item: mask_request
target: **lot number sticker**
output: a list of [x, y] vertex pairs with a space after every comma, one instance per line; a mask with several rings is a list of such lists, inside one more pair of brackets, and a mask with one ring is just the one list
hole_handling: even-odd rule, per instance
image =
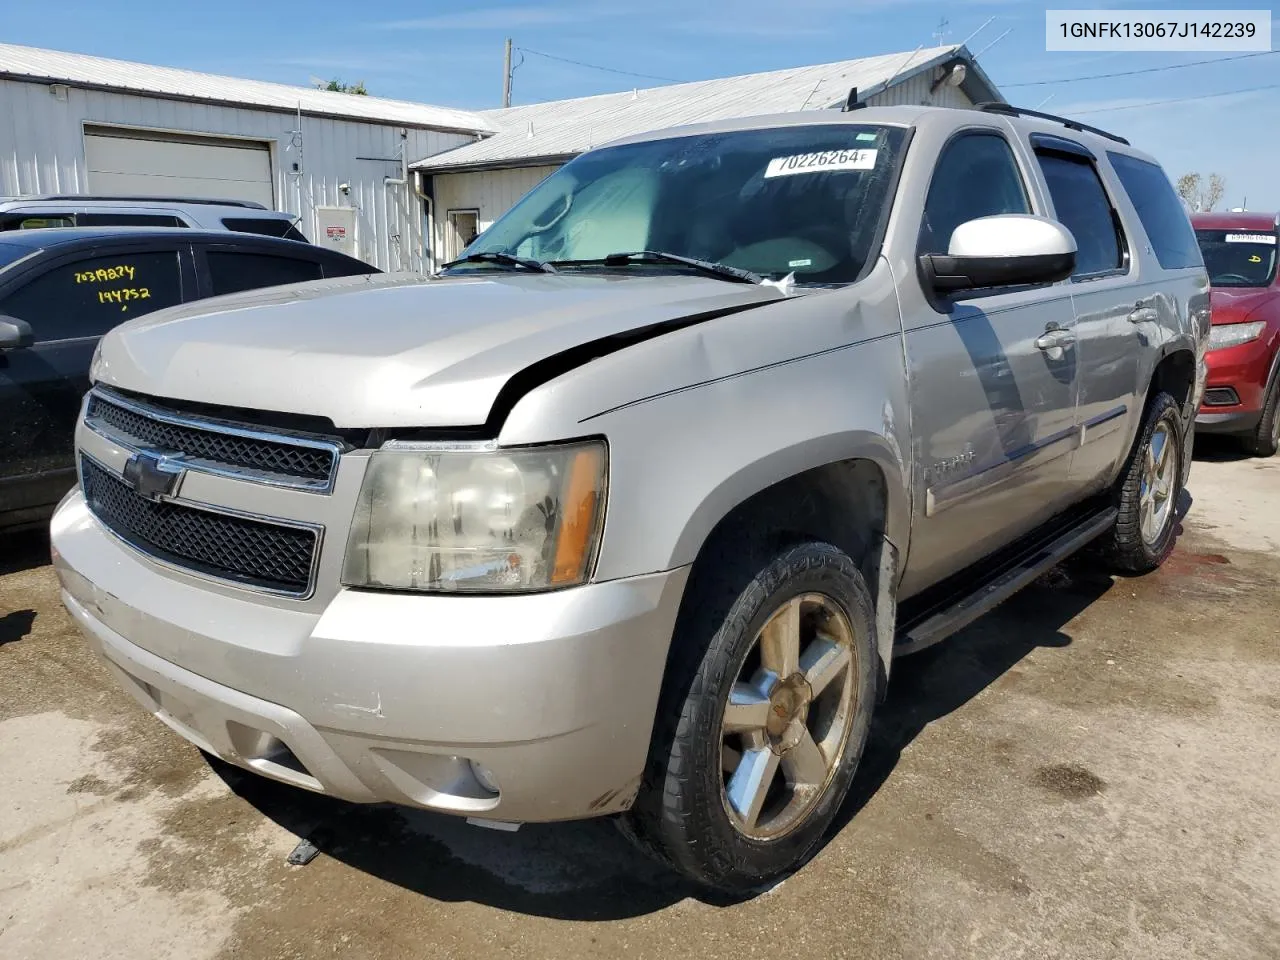
[[1252, 234], [1228, 233], [1225, 237], [1225, 242], [1234, 243], [1256, 243], [1276, 245], [1277, 241], [1276, 235], [1260, 233]]
[[831, 171], [870, 170], [874, 168], [878, 153], [878, 149], [855, 149], [818, 152], [770, 159], [763, 177], [770, 178], [799, 174]]

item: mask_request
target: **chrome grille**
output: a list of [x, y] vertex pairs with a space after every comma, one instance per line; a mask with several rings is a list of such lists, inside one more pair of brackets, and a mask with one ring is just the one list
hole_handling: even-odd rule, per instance
[[89, 398], [85, 419], [90, 428], [130, 447], [155, 449], [180, 455], [185, 464], [191, 468], [309, 489], [329, 489], [341, 450], [336, 441], [264, 433], [247, 426], [184, 416], [147, 404], [96, 391]]
[[320, 537], [317, 529], [293, 526], [210, 510], [170, 501], [155, 502], [141, 497], [125, 482], [87, 456], [80, 457], [82, 488], [90, 510], [107, 528], [136, 549], [166, 563], [201, 574], [247, 586], [298, 596], [308, 594]]

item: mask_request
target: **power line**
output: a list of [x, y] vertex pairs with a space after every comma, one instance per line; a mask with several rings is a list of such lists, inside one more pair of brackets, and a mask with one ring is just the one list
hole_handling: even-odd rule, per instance
[[1154, 106], [1187, 102], [1244, 94], [1280, 88], [1280, 83], [1271, 84], [1236, 90], [1195, 96], [1146, 101], [1125, 105], [1072, 111], [1072, 115], [1079, 115], [1142, 108]]
[[666, 77], [628, 71], [584, 62], [549, 54], [523, 47], [518, 47], [522, 52], [545, 58], [586, 68], [628, 76], [674, 83], [683, 83], [688, 81]]
[[1233, 56], [1195, 61], [1106, 74], [1079, 77], [1000, 84], [1002, 88], [1011, 88], [1050, 85], [1050, 84], [1079, 82], [1091, 80], [1107, 79], [1159, 72], [1216, 63], [1221, 63], [1263, 56], [1274, 55], [1280, 51], [1262, 51]]

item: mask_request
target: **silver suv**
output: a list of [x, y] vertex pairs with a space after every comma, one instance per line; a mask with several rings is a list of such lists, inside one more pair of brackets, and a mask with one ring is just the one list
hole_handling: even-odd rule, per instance
[[751, 118], [642, 135], [584, 154], [544, 181], [434, 280], [379, 278], [280, 288], [161, 311], [118, 328], [103, 340], [77, 435], [81, 486], [60, 505], [51, 534], [67, 607], [119, 680], [152, 713], [203, 750], [277, 780], [355, 801], [391, 801], [459, 815], [492, 826], [613, 815], [639, 843], [704, 885], [748, 890], [796, 866], [815, 848], [850, 786], [895, 657], [943, 639], [1091, 540], [1119, 571], [1150, 571], [1169, 554], [1203, 379], [1209, 286], [1189, 221], [1161, 168], [1116, 136], [999, 106], [977, 111], [903, 107]]

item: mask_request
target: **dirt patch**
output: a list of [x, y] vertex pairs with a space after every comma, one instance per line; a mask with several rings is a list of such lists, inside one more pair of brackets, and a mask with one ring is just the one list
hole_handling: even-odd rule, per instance
[[1060, 764], [1040, 768], [1035, 771], [1031, 781], [1036, 786], [1070, 800], [1081, 800], [1096, 796], [1102, 793], [1106, 786], [1105, 781], [1080, 765]]

